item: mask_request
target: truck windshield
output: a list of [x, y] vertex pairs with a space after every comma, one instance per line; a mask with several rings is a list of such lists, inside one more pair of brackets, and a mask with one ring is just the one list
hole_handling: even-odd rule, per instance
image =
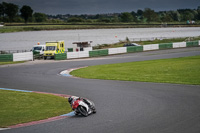
[[41, 47], [34, 47], [33, 50], [41, 50], [43, 48]]
[[48, 51], [57, 49], [54, 47], [56, 46], [47, 46], [46, 49]]

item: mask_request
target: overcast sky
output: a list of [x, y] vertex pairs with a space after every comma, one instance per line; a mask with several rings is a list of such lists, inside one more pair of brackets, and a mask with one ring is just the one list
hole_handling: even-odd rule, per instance
[[127, 12], [136, 11], [139, 9], [150, 8], [156, 11], [173, 10], [189, 8], [192, 9], [197, 9], [198, 6], [200, 6], [200, 0], [0, 0], [0, 4], [2, 2], [12, 3], [16, 4], [20, 6], [20, 8], [24, 5], [32, 6], [31, 7], [34, 11], [35, 12], [40, 12], [48, 14], [56, 15], [57, 14], [91, 14], [112, 13], [116, 13]]

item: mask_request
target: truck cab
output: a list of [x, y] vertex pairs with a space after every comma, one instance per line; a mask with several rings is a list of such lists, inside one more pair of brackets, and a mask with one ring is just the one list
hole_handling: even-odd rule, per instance
[[65, 51], [64, 41], [56, 41], [54, 42], [46, 42], [46, 50], [44, 52], [44, 59], [47, 59], [47, 57], [54, 58], [55, 54], [62, 53], [66, 52]]
[[32, 49], [33, 53], [34, 54], [38, 54], [42, 56], [43, 54], [44, 56], [44, 52], [46, 49], [46, 45], [41, 45], [37, 44], [39, 45], [34, 45]]

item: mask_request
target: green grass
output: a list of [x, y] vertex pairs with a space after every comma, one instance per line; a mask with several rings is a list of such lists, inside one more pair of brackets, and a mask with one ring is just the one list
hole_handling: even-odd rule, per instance
[[187, 84], [200, 85], [200, 56], [193, 56], [191, 57], [176, 58], [170, 59], [154, 60], [148, 61], [134, 62], [126, 63], [114, 64], [104, 65], [92, 66], [85, 68], [79, 69], [71, 72], [70, 74], [71, 74], [78, 77], [87, 78], [97, 79], [116, 80], [134, 81], [151, 82], [168, 83]]
[[14, 62], [10, 61], [8, 62], [0, 62], [0, 66], [1, 65], [13, 64], [24, 63], [26, 61], [18, 61]]
[[17, 124], [22, 123], [44, 119], [51, 117], [57, 116], [70, 112], [71, 110], [70, 106], [65, 98], [47, 94], [41, 94], [25, 92], [10, 91], [4, 90], [0, 90], [0, 127], [6, 127], [8, 126]]
[[[82, 29], [102, 29], [119, 28], [136, 28], [140, 26], [131, 25], [127, 24], [128, 25], [124, 24], [119, 25], [105, 24], [77, 24], [61, 25], [63, 24], [59, 25], [59, 24], [57, 25], [31, 25], [15, 26], [6, 26], [0, 27], [0, 33], [18, 32], [27, 31], [34, 31], [51, 30], [65, 30]], [[148, 27], [150, 26], [145, 26]]]
[[[161, 25], [162, 24], [158, 22], [156, 23], [149, 23], [151, 24], [143, 23], [139, 24], [132, 22], [134, 23], [97, 23], [99, 22], [91, 23], [86, 23], [82, 22], [84, 23], [60, 23], [55, 24], [47, 23], [30, 23], [26, 24], [22, 23], [6, 23], [5, 26], [1, 27], [0, 28], [0, 33], [18, 32], [27, 31], [33, 31], [50, 30], [56, 30], [81, 29], [102, 29], [119, 28], [143, 28], [156, 27], [160, 27]], [[190, 27], [192, 26], [199, 27], [199, 25], [182, 25], [184, 23], [179, 23], [180, 25], [172, 25], [173, 28], [175, 26], [180, 27], [178, 26], [186, 27]], [[170, 24], [169, 26], [171, 27]], [[151, 25], [152, 24], [154, 25]]]

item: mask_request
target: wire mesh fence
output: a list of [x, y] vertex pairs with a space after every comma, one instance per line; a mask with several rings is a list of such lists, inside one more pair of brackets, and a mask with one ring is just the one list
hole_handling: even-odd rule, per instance
[[0, 54], [8, 54], [19, 53], [30, 52], [30, 50], [0, 50]]

